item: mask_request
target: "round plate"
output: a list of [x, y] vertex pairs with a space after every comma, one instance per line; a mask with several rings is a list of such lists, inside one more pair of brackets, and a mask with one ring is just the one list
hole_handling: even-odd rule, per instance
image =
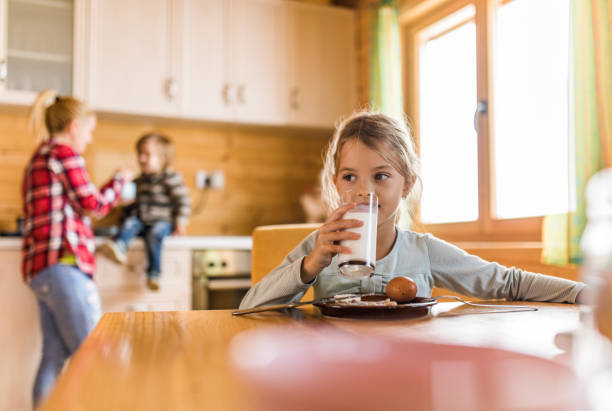
[[[394, 306], [366, 306], [342, 304], [337, 302], [323, 303], [315, 303], [314, 305], [318, 307], [324, 315], [337, 317], [366, 318], [398, 317], [407, 318], [421, 317], [429, 314], [431, 307], [437, 303], [437, 299], [417, 297], [408, 303], [398, 304]], [[362, 300], [364, 297], [370, 301], [382, 300], [388, 298], [383, 294], [367, 294], [362, 296]]]

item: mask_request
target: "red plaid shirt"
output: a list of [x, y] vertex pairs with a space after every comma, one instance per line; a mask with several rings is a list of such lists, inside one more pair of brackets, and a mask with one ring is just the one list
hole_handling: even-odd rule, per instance
[[32, 157], [25, 171], [22, 187], [24, 202], [24, 227], [22, 273], [25, 281], [29, 281], [40, 271], [57, 263], [65, 255], [74, 254], [79, 269], [92, 277], [96, 267], [94, 238], [87, 213], [99, 217], [105, 215], [117, 203], [124, 181], [120, 178], [113, 178], [99, 191], [91, 182], [85, 167], [84, 159], [69, 146], [50, 141], [41, 144]]

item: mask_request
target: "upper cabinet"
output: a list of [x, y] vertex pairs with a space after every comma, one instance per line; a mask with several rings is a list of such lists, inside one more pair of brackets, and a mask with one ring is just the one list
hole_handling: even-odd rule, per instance
[[236, 120], [251, 123], [286, 124], [288, 112], [287, 95], [288, 73], [287, 10], [286, 3], [278, 0], [232, 0], [232, 21], [230, 35], [232, 39], [231, 71], [236, 89]]
[[231, 0], [183, 0], [183, 6], [180, 12], [180, 40], [182, 44], [181, 63], [181, 80], [189, 87], [182, 87], [181, 100], [182, 112], [186, 117], [225, 121], [230, 121], [233, 116], [233, 107], [235, 100], [230, 71], [230, 41], [230, 27]]
[[131, 113], [174, 116], [179, 115], [179, 101], [180, 85], [177, 76], [177, 59], [181, 57], [173, 34], [176, 2], [171, 0], [91, 0], [85, 25], [89, 31], [87, 53], [87, 84], [85, 98], [97, 110]]
[[83, 3], [77, 0], [0, 0], [0, 102], [14, 104], [31, 104], [38, 91], [50, 88], [57, 90], [62, 94], [72, 94], [77, 92], [76, 77], [73, 72], [77, 46], [74, 37], [75, 17]]
[[278, 0], [0, 0], [0, 101], [30, 105], [36, 92], [45, 88], [53, 88], [64, 94], [74, 94], [88, 101], [96, 111], [254, 124], [330, 127], [338, 116], [350, 113], [356, 102], [355, 14], [352, 10]]
[[290, 114], [290, 123], [299, 125], [331, 126], [339, 116], [350, 114], [355, 107], [356, 97], [356, 69], [354, 14], [350, 10], [335, 8], [324, 8], [302, 3], [289, 3], [290, 72], [289, 98]]
[[182, 114], [188, 117], [204, 119], [269, 124], [286, 124], [288, 106], [286, 97], [287, 79], [286, 8], [279, 0], [182, 0], [181, 27], [182, 56], [180, 60], [182, 67]]

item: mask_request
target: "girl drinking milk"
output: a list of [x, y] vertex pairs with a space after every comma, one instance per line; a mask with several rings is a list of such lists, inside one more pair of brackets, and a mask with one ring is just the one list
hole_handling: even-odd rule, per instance
[[[384, 293], [386, 285], [394, 276], [407, 276], [417, 284], [419, 297], [429, 297], [435, 285], [461, 294], [490, 299], [524, 300], [574, 303], [581, 301], [585, 284], [555, 277], [506, 267], [494, 262], [487, 262], [429, 234], [423, 234], [399, 228], [397, 224], [400, 216], [402, 200], [413, 206], [420, 198], [419, 162], [408, 130], [405, 124], [386, 115], [365, 111], [354, 114], [339, 124], [327, 148], [322, 179], [324, 199], [333, 212], [321, 227], [307, 237], [285, 257], [281, 264], [250, 289], [240, 305], [240, 309], [267, 305], [299, 301], [310, 286], [314, 288], [315, 299], [345, 293]], [[338, 253], [350, 254], [351, 250], [340, 242], [359, 239], [359, 234], [347, 230], [359, 227], [364, 223], [355, 219], [343, 219], [344, 214], [354, 208], [356, 203], [339, 205], [343, 194], [349, 190], [355, 192], [374, 192], [378, 198], [378, 212], [375, 275], [360, 279], [346, 278], [339, 274]]]

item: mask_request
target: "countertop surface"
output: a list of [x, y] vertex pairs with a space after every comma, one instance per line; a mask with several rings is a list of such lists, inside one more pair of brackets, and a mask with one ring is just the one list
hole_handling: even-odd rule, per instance
[[[193, 250], [208, 249], [250, 250], [252, 247], [252, 240], [251, 236], [175, 236], [164, 239], [164, 247], [168, 249], [189, 249]], [[21, 250], [22, 242], [22, 237], [0, 237], [0, 250]], [[142, 240], [136, 238], [130, 245], [130, 249], [142, 249], [143, 245]], [[96, 237], [96, 245], [100, 244], [107, 240], [107, 237]]]

